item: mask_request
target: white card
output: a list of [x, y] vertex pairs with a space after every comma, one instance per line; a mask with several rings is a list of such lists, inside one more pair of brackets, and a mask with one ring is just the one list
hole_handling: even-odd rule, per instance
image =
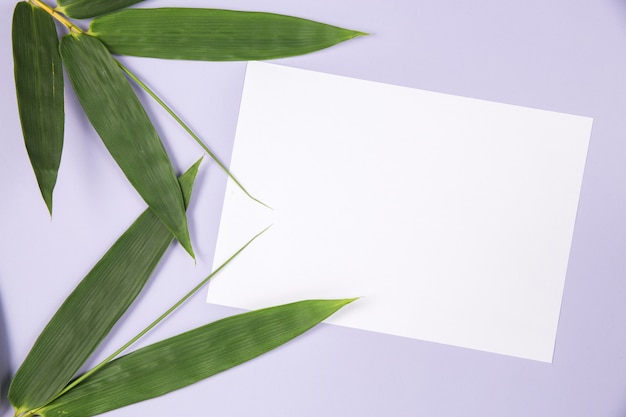
[[227, 187], [214, 264], [219, 265], [256, 233], [271, 223], [273, 227], [223, 271], [209, 287], [208, 302], [250, 309], [308, 298], [362, 297], [326, 322], [362, 329], [547, 362], [552, 361], [562, 295], [592, 119], [582, 117], [371, 82], [252, 61], [248, 66], [230, 169], [247, 188], [274, 209], [269, 210], [247, 198], [230, 180]]

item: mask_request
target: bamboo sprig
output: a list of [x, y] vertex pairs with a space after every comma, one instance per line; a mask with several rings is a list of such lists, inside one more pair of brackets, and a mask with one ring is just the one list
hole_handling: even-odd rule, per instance
[[[182, 8], [127, 8], [144, 0], [58, 0], [55, 9], [42, 0], [20, 0], [13, 14], [12, 40], [17, 101], [24, 141], [44, 201], [52, 215], [52, 196], [60, 164], [64, 129], [63, 68], [89, 121], [128, 180], [149, 206], [113, 245], [71, 293], [45, 327], [12, 380], [8, 395], [18, 417], [88, 417], [161, 395], [199, 381], [268, 352], [307, 331], [353, 300], [306, 300], [225, 318], [126, 354], [127, 350], [188, 300], [265, 231], [260, 232], [173, 305], [112, 354], [82, 375], [76, 375], [138, 296], [174, 237], [193, 256], [186, 212], [199, 161], [178, 179], [171, 161], [153, 123], [131, 85], [137, 84], [175, 120], [250, 199], [270, 208], [251, 194], [209, 147], [148, 85], [111, 55], [115, 54], [155, 58], [212, 61], [241, 61], [273, 59], [308, 54], [366, 34], [298, 17], [260, 12]], [[87, 32], [71, 20], [93, 18]], [[69, 31], [59, 42], [56, 21]]]
[[24, 417], [28, 417], [36, 414], [47, 405], [72, 389], [94, 374], [125, 351], [181, 306], [207, 284], [215, 276], [241, 253], [254, 241], [271, 227], [270, 225], [254, 236], [218, 267], [179, 300], [175, 303], [156, 319], [131, 339], [95, 366], [74, 380], [44, 405], [27, 413]]

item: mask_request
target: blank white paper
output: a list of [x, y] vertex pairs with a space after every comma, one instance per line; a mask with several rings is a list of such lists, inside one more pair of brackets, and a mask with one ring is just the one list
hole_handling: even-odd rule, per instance
[[326, 322], [350, 327], [547, 362], [552, 362], [563, 289], [592, 121], [588, 118], [371, 82], [252, 61], [248, 66], [230, 169], [249, 191], [274, 209], [268, 209], [246, 197], [232, 181], [228, 181], [214, 262], [215, 268], [264, 227], [274, 225], [236, 259], [209, 285], [208, 302], [251, 309], [303, 299], [361, 297]]

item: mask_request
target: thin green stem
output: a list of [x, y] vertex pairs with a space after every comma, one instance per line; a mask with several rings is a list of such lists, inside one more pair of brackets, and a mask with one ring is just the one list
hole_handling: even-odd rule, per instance
[[213, 160], [246, 195], [254, 201], [270, 209], [272, 208], [250, 194], [245, 188], [234, 176], [225, 165], [217, 156], [183, 121], [174, 111], [143, 82], [138, 77], [122, 64], [118, 60], [117, 62], [118, 66], [134, 81], [160, 105], [165, 109], [168, 113], [203, 149]]
[[[173, 312], [177, 309], [204, 286], [227, 265], [245, 249], [256, 239], [264, 233], [270, 227], [267, 227], [252, 238], [209, 275], [198, 284], [190, 291], [160, 316], [134, 337], [97, 365], [76, 379], [49, 401], [48, 404], [63, 395], [110, 362], [127, 349], [137, 341]], [[36, 410], [32, 411], [33, 414], [45, 407], [45, 405]]]
[[70, 32], [81, 33], [85, 33], [82, 29], [71, 22], [63, 15], [58, 12], [45, 3], [39, 0], [28, 0], [33, 4], [39, 7], [45, 11], [62, 24], [67, 27]]

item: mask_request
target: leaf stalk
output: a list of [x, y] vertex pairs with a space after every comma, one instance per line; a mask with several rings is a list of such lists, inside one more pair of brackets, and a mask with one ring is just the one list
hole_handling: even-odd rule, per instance
[[62, 24], [67, 27], [70, 32], [79, 33], [85, 33], [82, 29], [71, 22], [63, 15], [45, 3], [39, 0], [28, 0], [33, 4], [38, 7], [39, 7], [45, 11]]

